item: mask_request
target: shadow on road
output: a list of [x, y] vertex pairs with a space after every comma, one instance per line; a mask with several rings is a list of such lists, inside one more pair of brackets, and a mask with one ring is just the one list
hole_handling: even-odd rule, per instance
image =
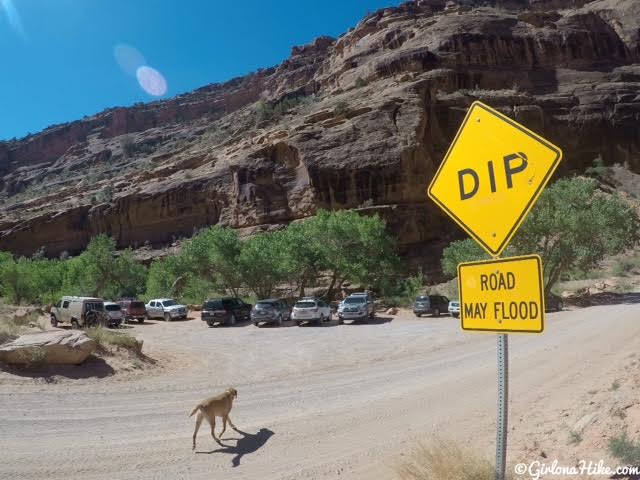
[[223, 445], [225, 448], [220, 448], [207, 452], [195, 452], [208, 454], [217, 453], [225, 453], [234, 455], [231, 462], [233, 467], [239, 466], [243, 456], [255, 452], [265, 445], [268, 440], [275, 433], [267, 428], [262, 428], [257, 433], [252, 434], [238, 430], [235, 430], [242, 436], [237, 441], [236, 446], [228, 445]]
[[635, 304], [640, 303], [640, 293], [625, 293], [603, 292], [594, 294], [571, 297], [562, 300], [568, 305], [583, 308], [592, 306], [607, 305], [630, 304]]
[[42, 379], [43, 382], [50, 383], [55, 382], [54, 376], [58, 376], [71, 379], [104, 378], [114, 374], [115, 370], [103, 359], [98, 357], [90, 356], [82, 365], [50, 365], [32, 368], [10, 367], [5, 367], [4, 370], [14, 375], [24, 377]]
[[362, 320], [345, 320], [344, 323], [346, 325], [376, 325], [385, 324], [393, 321], [393, 317], [387, 316], [380, 316], [376, 315], [374, 319]]

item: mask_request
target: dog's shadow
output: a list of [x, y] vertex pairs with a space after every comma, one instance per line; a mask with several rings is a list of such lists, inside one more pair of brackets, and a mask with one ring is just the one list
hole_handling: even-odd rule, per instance
[[223, 448], [219, 448], [211, 451], [204, 452], [195, 452], [208, 454], [217, 453], [222, 453], [233, 454], [232, 464], [233, 468], [239, 466], [241, 460], [244, 455], [256, 452], [258, 450], [263, 446], [274, 433], [274, 432], [266, 428], [261, 428], [257, 433], [253, 434], [241, 431], [240, 429], [235, 431], [241, 435], [241, 438], [235, 439], [225, 439], [228, 440], [238, 440], [235, 446], [222, 444]]

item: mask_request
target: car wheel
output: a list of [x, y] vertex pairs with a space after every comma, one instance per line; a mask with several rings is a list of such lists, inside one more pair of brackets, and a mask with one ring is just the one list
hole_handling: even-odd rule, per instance
[[414, 312], [414, 313], [416, 316], [416, 317], [420, 318], [421, 316], [421, 314], [419, 313]]
[[51, 326], [55, 328], [56, 326], [57, 328], [58, 322], [56, 318], [55, 315], [51, 315], [50, 319], [51, 323]]
[[259, 327], [259, 323], [258, 322], [254, 322], [254, 326], [257, 327]]
[[437, 308], [435, 308], [433, 312], [433, 316], [435, 317], [439, 317], [440, 315], [440, 310]]
[[76, 319], [72, 319], [71, 322], [71, 328], [74, 329], [79, 329], [80, 327], [78, 321]]
[[296, 326], [300, 326], [302, 322], [300, 321], [295, 321]]
[[231, 314], [230, 320], [229, 323], [230, 326], [234, 326], [236, 323], [236, 318], [234, 314]]
[[215, 323], [213, 321], [209, 320], [206, 321], [207, 325], [211, 328], [215, 326]]
[[169, 322], [171, 321], [171, 316], [168, 312], [164, 314], [164, 321]]
[[332, 312], [329, 312], [329, 315], [327, 321], [330, 322], [332, 321]]
[[145, 319], [143, 318], [138, 318], [137, 320], [139, 324], [143, 324]]
[[282, 326], [283, 322], [283, 318], [281, 314], [278, 318], [277, 322], [277, 326]]

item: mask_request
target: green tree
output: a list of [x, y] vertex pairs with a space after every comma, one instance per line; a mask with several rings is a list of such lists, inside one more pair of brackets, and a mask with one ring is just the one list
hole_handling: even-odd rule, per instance
[[322, 270], [328, 272], [331, 279], [326, 294], [326, 298], [332, 298], [335, 290], [340, 288], [347, 280], [358, 283], [365, 287], [370, 287], [376, 284], [382, 276], [394, 274], [398, 266], [398, 259], [393, 250], [393, 243], [385, 230], [385, 223], [377, 216], [362, 216], [352, 211], [343, 211], [331, 212], [320, 210], [312, 219], [308, 220], [311, 235], [317, 246], [317, 250], [321, 256], [320, 264]]
[[239, 291], [242, 285], [242, 276], [240, 270], [240, 256], [242, 248], [242, 243], [233, 229], [214, 226], [199, 233], [186, 243], [180, 254], [183, 258], [183, 268], [187, 268], [195, 275], [204, 280], [217, 290], [231, 293], [235, 298], [240, 296]]
[[282, 232], [274, 232], [272, 233], [260, 233], [244, 241], [239, 258], [239, 266], [244, 285], [260, 299], [268, 298], [272, 295], [278, 285], [287, 280], [289, 272], [288, 268], [290, 264], [288, 260], [285, 238]]
[[[638, 244], [640, 223], [636, 211], [616, 194], [612, 195], [599, 191], [595, 179], [578, 178], [561, 179], [545, 190], [506, 250], [507, 256], [537, 253], [542, 257], [545, 282], [545, 292], [549, 292], [563, 272], [574, 270], [588, 271], [596, 267], [606, 256], [618, 254]], [[445, 273], [453, 276], [458, 262], [485, 258], [486, 254], [471, 239], [452, 243], [443, 253], [442, 266]]]
[[104, 298], [115, 298], [123, 296], [136, 296], [143, 291], [147, 273], [145, 267], [133, 258], [133, 252], [129, 249], [117, 253], [115, 249], [115, 240], [105, 235], [100, 235], [93, 238], [84, 252], [80, 255], [68, 261], [68, 267], [65, 273], [65, 290], [75, 294], [96, 296]]
[[27, 303], [38, 303], [43, 304], [52, 302], [60, 295], [66, 266], [64, 262], [56, 260], [50, 260], [40, 257], [32, 259], [22, 257], [17, 259], [6, 253], [0, 253], [0, 293], [9, 301], [16, 304]]

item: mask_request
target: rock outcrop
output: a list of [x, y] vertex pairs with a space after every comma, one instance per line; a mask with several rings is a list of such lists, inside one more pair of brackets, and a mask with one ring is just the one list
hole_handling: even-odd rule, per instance
[[69, 364], [74, 365], [83, 363], [95, 350], [97, 346], [95, 341], [88, 337], [83, 331], [52, 330], [41, 332], [24, 334], [11, 342], [0, 345], [0, 362], [15, 365], [46, 364]]
[[582, 170], [597, 158], [640, 172], [640, 3], [636, 0], [420, 0], [374, 12], [337, 40], [324, 37], [292, 51], [291, 57], [280, 65], [168, 100], [108, 111], [19, 140], [0, 143], [0, 249], [28, 255], [45, 246], [47, 256], [80, 251], [96, 233], [112, 234], [119, 246], [164, 245], [205, 225], [219, 224], [238, 228], [243, 234], [272, 229], [313, 214], [318, 208], [339, 209], [346, 208], [381, 214], [406, 251], [438, 249], [458, 231], [426, 198], [426, 187], [435, 172], [469, 105], [479, 98], [562, 146], [566, 155], [559, 174]]

